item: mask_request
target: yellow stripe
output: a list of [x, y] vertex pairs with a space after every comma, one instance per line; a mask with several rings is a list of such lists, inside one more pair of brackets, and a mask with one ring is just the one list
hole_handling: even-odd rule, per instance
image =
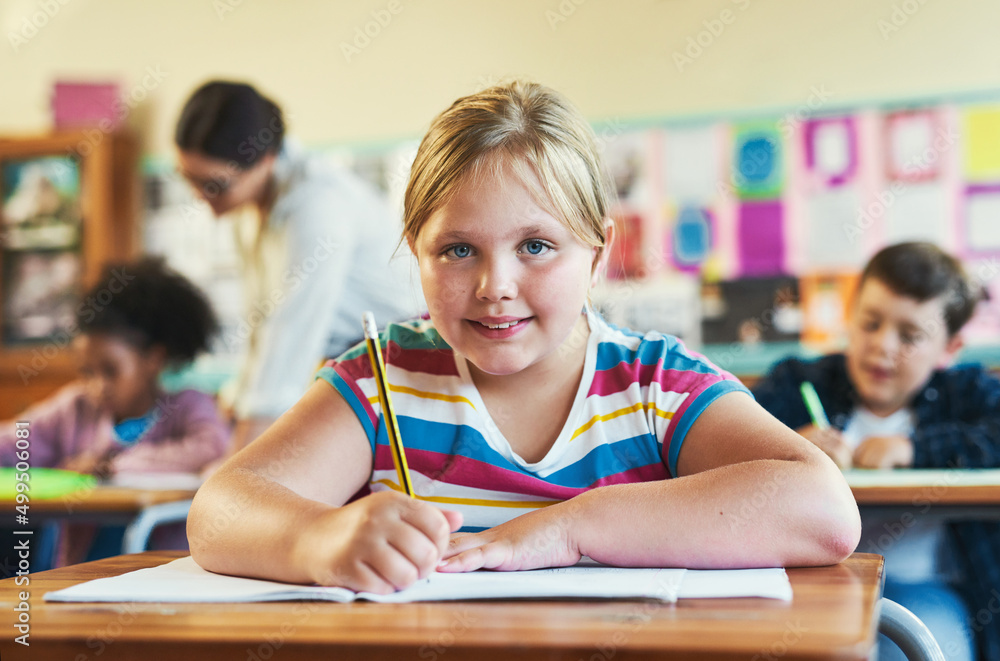
[[617, 410], [607, 414], [601, 415], [596, 415], [574, 432], [570, 440], [571, 441], [588, 430], [598, 422], [605, 421], [624, 415], [642, 410], [652, 410], [654, 414], [669, 420], [672, 418], [673, 412], [660, 410], [652, 403], [646, 404], [638, 403], [633, 406]]
[[[449, 395], [418, 390], [403, 386], [398, 386], [390, 384], [388, 389], [393, 392], [398, 392], [411, 395], [422, 398], [459, 403], [464, 403], [475, 408], [472, 402], [466, 397]], [[368, 401], [373, 404], [378, 402], [378, 396], [373, 397], [369, 397]]]
[[[414, 497], [420, 500], [437, 503], [478, 506], [512, 508], [539, 508], [556, 504], [563, 501], [514, 501], [445, 497], [436, 497], [415, 495]], [[402, 488], [396, 483], [386, 479], [375, 481], [376, 484], [382, 484], [396, 491], [403, 492]]]

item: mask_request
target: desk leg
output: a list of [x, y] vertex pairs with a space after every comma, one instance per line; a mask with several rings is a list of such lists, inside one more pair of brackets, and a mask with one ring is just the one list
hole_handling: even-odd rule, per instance
[[123, 554], [139, 553], [145, 551], [151, 534], [154, 529], [162, 524], [185, 521], [193, 500], [176, 501], [145, 507], [127, 527], [123, 539]]
[[43, 524], [40, 533], [38, 556], [43, 564], [40, 570], [47, 570], [57, 567], [59, 552], [61, 534], [63, 529], [62, 523], [58, 521], [49, 521]]
[[882, 597], [880, 604], [879, 632], [883, 634], [899, 647], [909, 661], [945, 661], [945, 657], [937, 642], [924, 623], [911, 612], [897, 603]]

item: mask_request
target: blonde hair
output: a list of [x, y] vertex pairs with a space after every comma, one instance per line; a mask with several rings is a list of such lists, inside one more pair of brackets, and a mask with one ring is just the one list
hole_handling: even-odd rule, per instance
[[[603, 249], [607, 238], [605, 227], [613, 197], [610, 178], [602, 164], [593, 130], [579, 112], [562, 95], [540, 84], [514, 81], [460, 98], [434, 119], [417, 152], [404, 198], [403, 236], [414, 241], [428, 218], [443, 205], [469, 177], [501, 177], [506, 165], [531, 192], [540, 206], [565, 223], [576, 236], [588, 245]], [[539, 191], [535, 176], [543, 189]]]

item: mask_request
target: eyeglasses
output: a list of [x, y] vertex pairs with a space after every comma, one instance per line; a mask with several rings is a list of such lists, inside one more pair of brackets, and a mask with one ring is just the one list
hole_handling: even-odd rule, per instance
[[221, 177], [199, 178], [181, 169], [177, 169], [178, 174], [188, 181], [189, 184], [206, 197], [214, 197], [226, 194], [242, 173], [231, 174], [227, 174]]

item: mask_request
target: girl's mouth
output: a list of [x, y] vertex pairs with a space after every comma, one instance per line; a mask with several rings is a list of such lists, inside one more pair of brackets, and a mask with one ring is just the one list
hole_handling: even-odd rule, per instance
[[505, 339], [513, 336], [526, 327], [531, 320], [531, 317], [518, 319], [514, 318], [487, 319], [479, 320], [470, 320], [470, 324], [477, 332], [486, 337], [493, 339]]

